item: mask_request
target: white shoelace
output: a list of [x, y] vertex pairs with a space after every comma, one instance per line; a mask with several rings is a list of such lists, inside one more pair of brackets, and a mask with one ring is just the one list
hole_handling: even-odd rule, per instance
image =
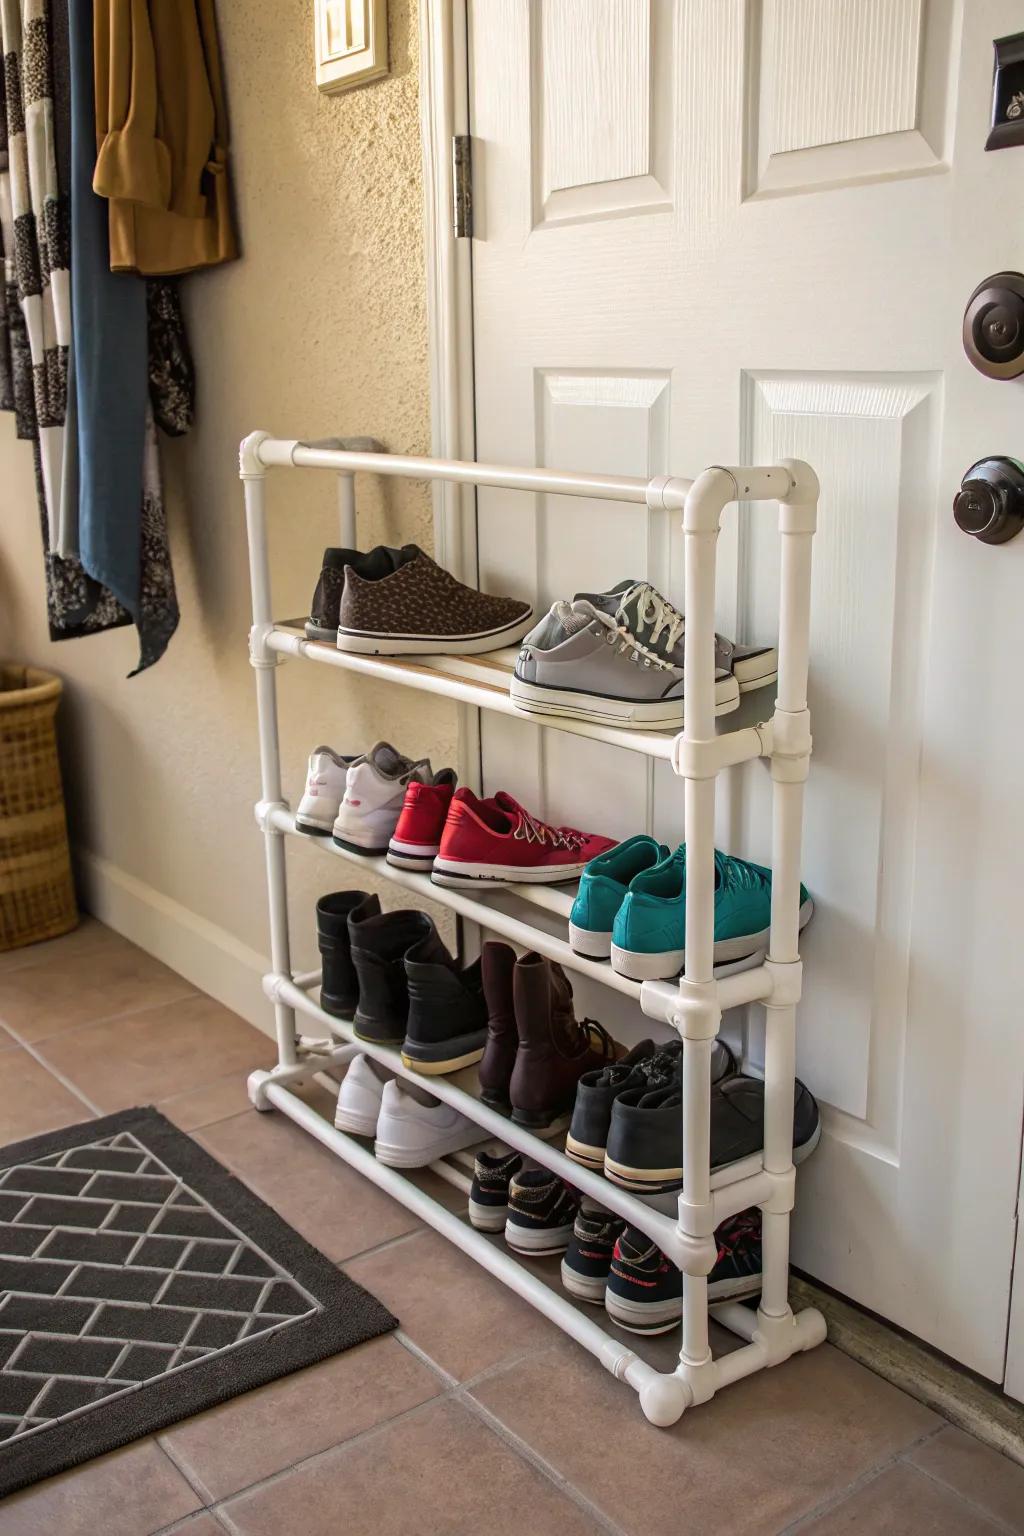
[[641, 582], [628, 589], [620, 601], [616, 616], [621, 623], [625, 618], [625, 611], [630, 603], [636, 600], [639, 623], [651, 626], [650, 645], [657, 645], [661, 631], [666, 630], [665, 644], [668, 651], [672, 651], [685, 631], [685, 617], [680, 613], [649, 584]]

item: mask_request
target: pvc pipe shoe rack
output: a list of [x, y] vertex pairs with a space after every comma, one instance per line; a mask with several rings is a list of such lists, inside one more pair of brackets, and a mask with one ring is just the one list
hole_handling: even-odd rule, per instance
[[[788, 1300], [790, 1214], [794, 1206], [793, 1125], [796, 1008], [802, 988], [798, 940], [803, 793], [811, 749], [807, 698], [811, 542], [816, 524], [818, 481], [809, 465], [789, 460], [761, 468], [708, 468], [697, 479], [609, 477], [385, 454], [364, 440], [306, 444], [254, 431], [241, 445], [252, 592], [251, 661], [256, 673], [262, 789], [255, 816], [264, 834], [270, 917], [271, 968], [263, 986], [275, 1009], [278, 1065], [249, 1077], [249, 1096], [258, 1110], [278, 1109], [462, 1249], [633, 1387], [648, 1421], [665, 1427], [727, 1385], [825, 1340], [825, 1321], [815, 1308], [793, 1313]], [[683, 782], [687, 859], [684, 973], [677, 982], [635, 982], [574, 954], [567, 942], [511, 913], [495, 898], [447, 889], [377, 858], [359, 858], [327, 839], [302, 838], [307, 847], [353, 862], [512, 941], [635, 997], [644, 1013], [677, 1032], [683, 1041], [684, 1179], [674, 1215], [617, 1187], [443, 1078], [431, 1079], [431, 1092], [480, 1125], [482, 1141], [495, 1138], [527, 1155], [647, 1234], [683, 1272], [682, 1343], [676, 1368], [660, 1371], [509, 1253], [340, 1130], [291, 1090], [299, 1082], [336, 1067], [360, 1051], [414, 1082], [399, 1052], [357, 1040], [351, 1025], [324, 1012], [316, 999], [320, 975], [291, 973], [284, 839], [297, 831], [281, 785], [275, 668], [286, 658], [301, 658], [452, 697], [462, 703], [518, 716], [505, 683], [453, 668], [448, 658], [380, 658], [341, 652], [273, 619], [265, 501], [267, 471], [275, 468], [332, 470], [339, 475], [342, 544], [355, 546], [352, 476], [357, 472], [615, 500], [681, 513], [685, 556], [685, 721], [681, 734], [628, 730], [553, 717], [522, 716], [546, 728], [592, 737], [669, 761]], [[715, 613], [716, 540], [724, 507], [735, 501], [776, 504], [781, 538], [777, 697], [771, 719], [758, 726], [715, 734]], [[720, 772], [754, 758], [767, 759], [773, 784], [771, 924], [767, 958], [730, 974], [713, 973], [715, 780]], [[721, 1181], [710, 1170], [710, 1075], [712, 1048], [725, 1009], [754, 1002], [766, 1008], [764, 1150]], [[716, 1358], [710, 1349], [708, 1276], [716, 1262], [715, 1228], [729, 1216], [756, 1204], [762, 1213], [763, 1288], [757, 1312], [739, 1302], [716, 1305], [713, 1317], [745, 1342]], [[543, 908], [567, 916], [571, 898], [561, 892], [525, 885], [502, 888]], [[457, 1163], [432, 1165], [449, 1183], [469, 1187]], [[323, 1039], [299, 1035], [297, 1014], [314, 1020]]]

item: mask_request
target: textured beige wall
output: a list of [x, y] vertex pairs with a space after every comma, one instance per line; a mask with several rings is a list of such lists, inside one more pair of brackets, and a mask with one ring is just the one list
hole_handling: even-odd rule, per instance
[[[259, 789], [253, 674], [247, 663], [248, 577], [236, 444], [253, 427], [286, 437], [371, 433], [395, 451], [429, 452], [416, 0], [390, 0], [390, 76], [333, 98], [315, 90], [310, 0], [220, 0], [219, 15], [229, 95], [242, 261], [184, 281], [199, 383], [198, 422], [189, 438], [162, 447], [182, 624], [165, 658], [141, 678], [126, 678], [136, 658], [133, 630], [52, 645], [47, 638], [39, 535], [29, 447], [15, 442], [12, 418], [0, 415], [0, 652], [52, 668], [66, 678], [67, 696], [61, 721], [74, 842], [99, 860], [102, 889], [113, 875], [121, 904], [171, 901], [166, 925], [194, 924], [200, 947], [214, 925], [261, 954], [268, 948], [261, 844], [250, 813]], [[293, 662], [278, 670], [286, 793], [296, 802], [309, 749], [322, 740], [350, 753], [386, 736], [404, 751], [450, 763], [455, 739], [455, 712], [427, 698]], [[268, 479], [275, 608], [281, 617], [306, 613], [324, 545], [336, 541], [334, 476], [280, 471]], [[357, 485], [360, 544], [431, 540], [430, 504], [424, 486], [359, 478]], [[300, 847], [288, 857], [301, 964], [312, 961], [312, 903], [321, 890], [360, 882], [353, 868]], [[135, 934], [159, 950], [163, 920]], [[95, 860], [85, 860], [86, 875], [98, 879]]]

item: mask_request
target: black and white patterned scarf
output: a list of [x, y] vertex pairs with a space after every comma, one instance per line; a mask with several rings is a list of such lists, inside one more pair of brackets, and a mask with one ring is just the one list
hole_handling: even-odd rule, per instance
[[70, 95], [67, 0], [0, 0], [0, 30], [4, 65], [0, 90], [0, 235], [4, 282], [0, 305], [0, 409], [15, 411], [17, 435], [33, 441], [45, 563], [48, 621], [52, 640], [74, 638], [135, 622], [140, 642], [139, 672], [162, 656], [178, 620], [154, 428], [150, 419], [140, 495], [141, 547], [139, 598], [133, 612], [125, 608], [108, 589], [86, 572], [77, 557], [77, 452], [73, 419], [66, 428], [71, 337], [70, 241]]

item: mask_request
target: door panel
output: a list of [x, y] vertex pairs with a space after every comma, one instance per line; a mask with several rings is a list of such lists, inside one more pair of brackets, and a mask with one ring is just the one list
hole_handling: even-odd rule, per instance
[[[692, 475], [708, 464], [806, 457], [823, 483], [814, 572], [811, 702], [814, 755], [807, 796], [804, 872], [818, 909], [806, 936], [798, 1070], [825, 1107], [822, 1147], [799, 1172], [794, 1262], [995, 1380], [1003, 1377], [1024, 1089], [1024, 949], [1012, 936], [1024, 828], [1017, 783], [1024, 747], [1015, 660], [1024, 650], [1024, 538], [996, 550], [971, 542], [953, 526], [949, 503], [967, 465], [988, 453], [1020, 453], [1020, 387], [983, 380], [963, 359], [959, 320], [970, 291], [989, 272], [1024, 266], [1019, 154], [985, 154], [993, 39], [1021, 28], [1016, 0], [974, 0], [968, 9], [950, 0], [471, 0], [471, 94], [479, 221], [473, 252], [477, 437], [480, 458], [556, 467]], [[638, 508], [485, 492], [479, 496], [483, 581], [536, 592], [538, 607], [585, 587], [645, 574], [671, 598], [682, 598], [681, 532]], [[648, 827], [669, 843], [683, 837], [682, 790], [667, 766], [505, 719], [483, 725], [485, 785], [504, 783], [551, 816], [623, 835]], [[719, 539], [718, 627], [741, 642], [774, 638], [777, 620], [778, 538], [764, 509], [732, 509]], [[719, 780], [719, 845], [756, 860], [769, 855], [769, 784], [761, 763]], [[770, 713], [771, 696], [747, 695], [730, 728]], [[622, 1004], [588, 991], [587, 1008], [618, 1025]], [[748, 1062], [761, 1059], [760, 1010], [745, 1024]]]

